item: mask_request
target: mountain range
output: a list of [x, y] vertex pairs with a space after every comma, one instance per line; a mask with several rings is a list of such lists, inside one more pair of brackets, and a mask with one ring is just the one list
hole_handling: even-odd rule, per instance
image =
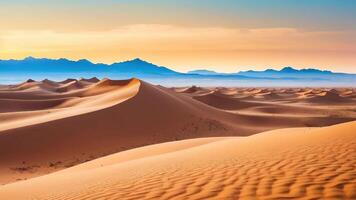
[[160, 84], [167, 85], [173, 84], [180, 85], [198, 84], [199, 85], [225, 85], [248, 86], [254, 83], [261, 86], [265, 86], [269, 85], [274, 86], [283, 86], [286, 84], [294, 86], [328, 86], [332, 85], [337, 86], [356, 86], [356, 74], [338, 73], [316, 69], [303, 69], [299, 70], [291, 67], [285, 67], [280, 70], [269, 69], [262, 71], [255, 71], [251, 70], [232, 73], [220, 73], [204, 69], [191, 71], [186, 73], [177, 72], [166, 67], [153, 64], [138, 58], [122, 62], [118, 62], [111, 64], [93, 63], [85, 59], [74, 61], [63, 58], [55, 59], [28, 57], [22, 60], [0, 60], [0, 83], [5, 83], [19, 81], [28, 78], [51, 78], [58, 79], [72, 77], [87, 77], [91, 76], [117, 78], [127, 78], [134, 77]]
[[142, 60], [138, 58], [128, 61], [114, 63], [109, 65], [100, 63], [95, 64], [85, 59], [83, 59], [76, 61], [69, 60], [64, 58], [56, 59], [38, 58], [28, 57], [22, 60], [0, 60], [0, 72], [13, 72], [17, 71], [36, 72], [111, 72], [128, 73], [163, 74], [175, 74], [179, 73], [165, 67], [161, 67], [148, 62]]
[[311, 68], [298, 70], [291, 67], [285, 67], [280, 70], [268, 69], [267, 69], [263, 71], [253, 71], [255, 70], [242, 71], [234, 73], [221, 73], [209, 70], [201, 69], [203, 70], [195, 70], [187, 72], [190, 74], [211, 75], [239, 75], [251, 77], [267, 77], [272, 78], [270, 77], [279, 78], [291, 77], [302, 76], [320, 76], [337, 75], [346, 76], [353, 75], [355, 74], [340, 73], [336, 73], [331, 71], [315, 69]]

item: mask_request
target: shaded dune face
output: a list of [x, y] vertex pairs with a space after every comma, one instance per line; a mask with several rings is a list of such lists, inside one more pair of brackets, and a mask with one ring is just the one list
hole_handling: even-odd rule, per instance
[[[224, 136], [245, 136], [273, 129], [289, 127], [324, 126], [356, 119], [354, 104], [347, 102], [339, 107], [322, 106], [300, 102], [297, 93], [310, 92], [305, 89], [264, 89], [248, 88], [242, 89], [228, 88], [176, 88], [175, 91], [134, 79], [126, 80], [93, 79], [69, 79], [59, 82], [47, 80], [37, 82], [30, 80], [18, 85], [8, 86], [2, 86], [0, 90], [0, 103], [7, 106], [0, 106], [0, 174], [0, 183], [7, 183], [22, 179], [34, 177], [76, 165], [100, 157], [125, 150], [148, 145], [171, 141], [194, 138]], [[352, 101], [349, 90], [342, 90], [343, 94]], [[318, 94], [325, 90], [314, 90]], [[279, 99], [270, 98], [274, 96]]]
[[356, 159], [356, 121], [327, 127], [321, 128], [295, 128], [276, 130], [246, 137], [212, 138], [205, 138], [173, 142], [149, 146], [115, 154], [95, 160], [52, 174], [0, 187], [0, 196], [10, 199], [29, 199], [33, 198], [46, 199], [172, 199], [296, 199], [356, 199]]

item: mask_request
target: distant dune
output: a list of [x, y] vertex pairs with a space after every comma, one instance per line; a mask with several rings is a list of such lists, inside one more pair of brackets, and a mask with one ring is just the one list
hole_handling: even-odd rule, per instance
[[46, 174], [63, 169], [107, 155], [134, 148], [154, 144], [185, 139], [228, 136], [246, 136], [269, 130], [290, 127], [318, 127], [356, 120], [355, 103], [355, 89], [349, 88], [340, 89], [276, 88], [204, 88], [200, 87], [174, 88], [167, 88], [160, 86], [155, 86], [137, 79], [117, 80], [90, 78], [92, 79], [69, 79], [59, 82], [48, 80], [39, 81], [29, 80], [19, 84], [0, 87], [0, 103], [7, 106], [0, 106], [0, 183], [5, 184]]
[[247, 137], [213, 138], [195, 139], [154, 145], [126, 151], [108, 156], [48, 175], [7, 185], [0, 187], [0, 196], [5, 199], [155, 199], [356, 199], [356, 193], [356, 121], [324, 128], [297, 128], [276, 130]]

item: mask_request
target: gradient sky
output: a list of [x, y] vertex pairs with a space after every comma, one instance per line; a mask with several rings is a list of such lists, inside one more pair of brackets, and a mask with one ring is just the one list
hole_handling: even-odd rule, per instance
[[80, 59], [86, 58], [94, 62], [110, 63], [139, 57], [154, 63], [167, 66], [178, 71], [186, 71], [194, 69], [203, 68], [224, 72], [232, 72], [251, 69], [280, 68], [287, 66], [298, 68], [311, 67], [336, 71], [356, 73], [356, 4], [354, 0], [222, 0], [174, 0], [75, 0], [47, 1], [41, 0], [1, 0], [0, 5], [0, 59], [19, 58], [30, 56], [39, 57]]

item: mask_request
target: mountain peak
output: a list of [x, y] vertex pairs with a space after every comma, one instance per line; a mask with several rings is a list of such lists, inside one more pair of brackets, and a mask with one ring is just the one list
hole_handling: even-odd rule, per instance
[[31, 56], [27, 56], [29, 57], [24, 58], [24, 60], [29, 61], [35, 60], [37, 59]]
[[93, 63], [86, 59], [81, 59], [76, 62], [78, 62], [84, 64], [91, 64]]
[[133, 64], [140, 65], [144, 65], [148, 64], [153, 65], [153, 64], [139, 58], [133, 58], [135, 59], [119, 62], [117, 62], [110, 65], [125, 64]]
[[149, 62], [143, 60], [139, 58], [135, 58], [135, 59], [122, 62], [114, 63], [110, 65], [111, 69], [115, 71], [120, 71], [123, 73], [131, 73], [150, 74], [175, 74], [179, 73], [165, 67], [158, 66]]
[[128, 62], [142, 63], [148, 63], [148, 62], [143, 60], [139, 58], [136, 58], [131, 60]]
[[143, 60], [139, 58], [136, 58], [131, 61], [143, 61]]
[[294, 72], [299, 71], [291, 67], [285, 67], [281, 70], [279, 71], [282, 72]]

